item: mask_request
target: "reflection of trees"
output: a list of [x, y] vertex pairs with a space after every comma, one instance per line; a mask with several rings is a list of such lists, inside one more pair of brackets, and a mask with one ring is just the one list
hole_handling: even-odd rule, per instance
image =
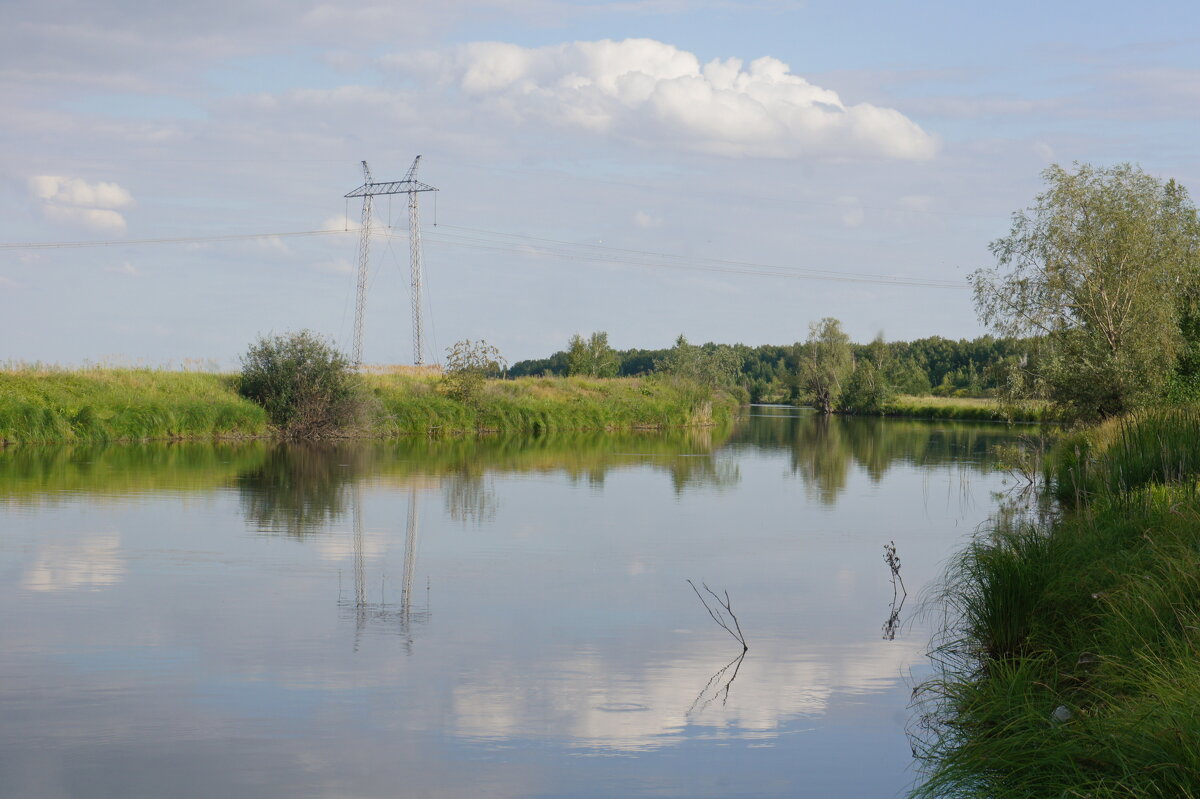
[[301, 539], [310, 533], [324, 530], [346, 514], [351, 505], [351, 484], [369, 463], [369, 450], [352, 444], [288, 443], [273, 447], [259, 466], [240, 475], [237, 483], [244, 515], [249, 525], [262, 532], [282, 532]]
[[793, 409], [787, 414], [780, 411], [747, 418], [731, 438], [731, 446], [785, 451], [790, 454], [792, 469], [823, 503], [833, 503], [845, 487], [851, 467], [856, 464], [866, 472], [872, 481], [879, 481], [889, 468], [899, 463], [930, 468], [953, 464], [984, 472], [993, 469], [992, 446], [1011, 440], [1015, 434], [1006, 426], [982, 423], [827, 416]]
[[840, 419], [834, 419], [825, 414], [815, 414], [807, 418], [808, 423], [797, 426], [791, 449], [793, 472], [800, 474], [805, 484], [819, 499], [823, 504], [832, 504], [845, 486], [852, 456], [843, 437], [844, 430]]

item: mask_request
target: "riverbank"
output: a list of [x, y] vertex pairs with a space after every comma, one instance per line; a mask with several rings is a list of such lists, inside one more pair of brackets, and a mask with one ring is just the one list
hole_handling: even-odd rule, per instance
[[[438, 392], [436, 375], [363, 374], [363, 419], [347, 436], [452, 435], [483, 433], [538, 433], [567, 431], [655, 429], [718, 424], [730, 420], [738, 407], [737, 398], [683, 382], [643, 378], [610, 379], [547, 378], [489, 381], [473, 403], [460, 402]], [[0, 372], [0, 443], [53, 443], [268, 437], [274, 435], [263, 408], [237, 395], [235, 375], [143, 369], [94, 369], [72, 370], [23, 368]]]
[[900, 395], [884, 405], [883, 416], [929, 419], [949, 419], [1012, 422], [1035, 422], [1050, 421], [1050, 415], [1045, 405], [1030, 403], [1017, 407], [1003, 407], [992, 398], [919, 396]]
[[944, 596], [948, 635], [933, 652], [942, 672], [917, 690], [924, 700], [923, 729], [917, 736], [930, 775], [915, 796], [1028, 797], [1059, 796], [1127, 797], [1200, 797], [1200, 504], [1200, 410], [1176, 407], [1117, 421], [1063, 439], [1048, 458], [1048, 489], [1064, 501], [1065, 511], [1028, 514], [1001, 513], [952, 568]]

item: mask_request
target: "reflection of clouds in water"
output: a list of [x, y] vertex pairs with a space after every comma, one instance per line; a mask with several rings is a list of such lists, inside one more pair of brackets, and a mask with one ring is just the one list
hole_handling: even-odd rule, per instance
[[676, 744], [685, 736], [707, 738], [774, 738], [785, 722], [797, 716], [824, 714], [834, 696], [883, 692], [894, 686], [923, 650], [917, 642], [873, 642], [837, 647], [802, 647], [799, 642], [778, 640], [756, 645], [750, 650], [725, 704], [694, 705], [697, 695], [722, 665], [727, 643], [714, 640], [704, 653], [647, 665], [642, 672], [608, 662], [594, 650], [542, 665], [512, 661], [493, 663], [486, 674], [477, 674], [454, 689], [452, 703], [456, 733], [467, 738], [496, 740], [516, 738], [560, 739], [574, 746], [624, 751], [649, 749]]
[[37, 560], [25, 573], [22, 579], [22, 586], [28, 590], [41, 591], [60, 591], [84, 589], [95, 589], [116, 584], [123, 580], [125, 568], [120, 552], [120, 536], [116, 533], [87, 536], [77, 544], [65, 545], [51, 545], [42, 549]]

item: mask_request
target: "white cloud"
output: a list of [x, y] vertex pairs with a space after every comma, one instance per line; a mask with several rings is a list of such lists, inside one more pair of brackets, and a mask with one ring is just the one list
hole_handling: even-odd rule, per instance
[[130, 276], [137, 276], [141, 273], [129, 262], [125, 262], [118, 266], [109, 266], [104, 269], [108, 272]]
[[123, 233], [126, 228], [126, 220], [116, 209], [131, 206], [134, 202], [130, 193], [118, 184], [106, 182], [90, 183], [80, 179], [48, 175], [30, 177], [28, 184], [31, 195], [40, 202], [42, 213], [48, 220], [105, 233]]
[[642, 210], [638, 210], [634, 216], [634, 223], [638, 228], [647, 229], [659, 227], [663, 226], [663, 219], [660, 217], [656, 217]]
[[938, 148], [935, 139], [897, 110], [867, 104], [845, 105], [836, 92], [813, 85], [775, 58], [763, 57], [746, 64], [736, 57], [702, 64], [694, 54], [652, 39], [578, 41], [533, 49], [495, 41], [466, 44], [449, 57], [425, 53], [388, 56], [383, 63], [413, 71], [431, 71], [450, 78], [464, 94], [517, 121], [537, 121], [650, 143], [664, 143], [731, 157], [876, 157], [920, 160], [932, 158]]
[[43, 215], [49, 220], [74, 226], [83, 227], [93, 231], [109, 233], [123, 233], [126, 228], [126, 222], [123, 216], [116, 211], [109, 209], [91, 209], [56, 205], [47, 203], [42, 206]]
[[80, 179], [43, 175], [30, 178], [29, 183], [31, 192], [39, 199], [56, 204], [108, 209], [125, 207], [133, 204], [132, 197], [127, 190], [114, 183], [101, 182], [90, 184]]

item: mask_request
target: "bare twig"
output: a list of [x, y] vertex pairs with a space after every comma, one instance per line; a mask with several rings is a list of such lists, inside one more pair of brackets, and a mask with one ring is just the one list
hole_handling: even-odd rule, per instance
[[893, 540], [884, 545], [884, 559], [890, 569], [893, 588], [893, 597], [891, 602], [890, 613], [888, 618], [883, 626], [883, 639], [888, 640], [894, 640], [900, 621], [900, 615], [907, 597], [907, 591], [900, 573], [901, 563]]
[[[688, 716], [698, 708], [703, 709], [720, 697], [722, 706], [727, 703], [731, 686], [737, 676], [749, 648], [738, 620], [731, 607], [731, 600], [727, 590], [719, 595], [702, 582], [703, 591], [711, 598], [712, 603], [689, 578], [687, 581], [702, 603], [712, 619], [742, 645], [742, 651], [732, 660], [716, 671], [699, 693], [687, 712]], [[732, 667], [732, 673], [727, 680], [723, 679]]]
[[[703, 588], [715, 601], [718, 606], [714, 609], [689, 578], [687, 581], [714, 621], [743, 646], [743, 652], [748, 651], [748, 645], [737, 618], [731, 608], [731, 603], [727, 589], [724, 593], [724, 599], [702, 582]], [[725, 617], [727, 613], [734, 626], [731, 628]]]

